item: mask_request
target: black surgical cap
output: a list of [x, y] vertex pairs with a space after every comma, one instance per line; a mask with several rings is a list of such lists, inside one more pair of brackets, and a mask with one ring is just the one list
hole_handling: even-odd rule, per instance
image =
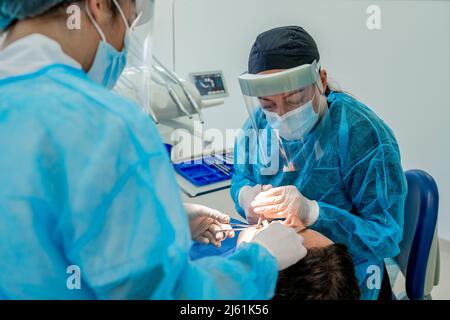
[[315, 60], [319, 63], [320, 55], [316, 43], [309, 33], [301, 27], [295, 26], [287, 26], [273, 29], [263, 33], [258, 36], [252, 48], [249, 59], [248, 73], [253, 74], [257, 74], [263, 71], [278, 69], [290, 69], [305, 64], [311, 64]]

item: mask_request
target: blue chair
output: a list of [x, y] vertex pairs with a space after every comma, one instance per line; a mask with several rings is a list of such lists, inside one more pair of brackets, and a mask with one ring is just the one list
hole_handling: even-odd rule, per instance
[[419, 170], [406, 171], [406, 177], [408, 185], [408, 192], [405, 205], [405, 214], [403, 240], [400, 244], [400, 254], [394, 259], [398, 265], [406, 280], [406, 292], [408, 299], [413, 300], [431, 299], [431, 289], [439, 283], [440, 266], [439, 247], [437, 232], [437, 224], [439, 197], [438, 188], [433, 178], [426, 172]]

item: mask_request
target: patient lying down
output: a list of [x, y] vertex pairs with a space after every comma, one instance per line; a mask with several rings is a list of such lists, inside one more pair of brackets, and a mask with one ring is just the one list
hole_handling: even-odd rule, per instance
[[[354, 265], [351, 257], [347, 250], [346, 246], [339, 244], [335, 244], [329, 239], [323, 235], [313, 230], [308, 229], [298, 232], [304, 239], [304, 246], [308, 249], [308, 254], [296, 264], [287, 269], [280, 272], [274, 299], [281, 300], [358, 300], [360, 296], [360, 292], [354, 270]], [[248, 242], [259, 232], [255, 229], [250, 229], [240, 233], [238, 240], [238, 245], [243, 242]]]

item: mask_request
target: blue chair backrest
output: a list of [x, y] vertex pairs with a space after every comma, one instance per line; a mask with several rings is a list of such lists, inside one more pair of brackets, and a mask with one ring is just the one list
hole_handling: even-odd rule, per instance
[[406, 171], [406, 177], [408, 184], [408, 192], [405, 205], [405, 214], [403, 238], [400, 244], [400, 253], [395, 259], [406, 278], [406, 293], [411, 300], [424, 298], [424, 289], [426, 273], [429, 255], [436, 228], [438, 213], [439, 196], [437, 186], [433, 178], [426, 172], [419, 170]]

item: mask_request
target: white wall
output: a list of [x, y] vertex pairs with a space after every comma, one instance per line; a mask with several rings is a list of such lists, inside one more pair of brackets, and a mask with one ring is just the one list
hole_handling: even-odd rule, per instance
[[[450, 1], [374, 1], [324, 0], [318, 1], [280, 0], [176, 0], [175, 12], [176, 56], [176, 71], [185, 78], [189, 72], [223, 69], [225, 73], [231, 94], [224, 106], [205, 112], [208, 126], [222, 129], [239, 127], [247, 116], [236, 78], [246, 70], [247, 59], [252, 43], [258, 34], [273, 27], [293, 24], [302, 26], [310, 32], [317, 41], [322, 57], [322, 65], [328, 69], [329, 75], [343, 87], [372, 108], [393, 128], [400, 145], [405, 169], [418, 168], [426, 170], [435, 177], [440, 189], [440, 206], [439, 229], [440, 236], [450, 240], [450, 141], [450, 100], [447, 95], [450, 89]], [[171, 0], [163, 0], [158, 4], [155, 46], [156, 54], [170, 65], [172, 61]], [[369, 31], [366, 26], [366, 9], [371, 3], [381, 6], [382, 31]]]

